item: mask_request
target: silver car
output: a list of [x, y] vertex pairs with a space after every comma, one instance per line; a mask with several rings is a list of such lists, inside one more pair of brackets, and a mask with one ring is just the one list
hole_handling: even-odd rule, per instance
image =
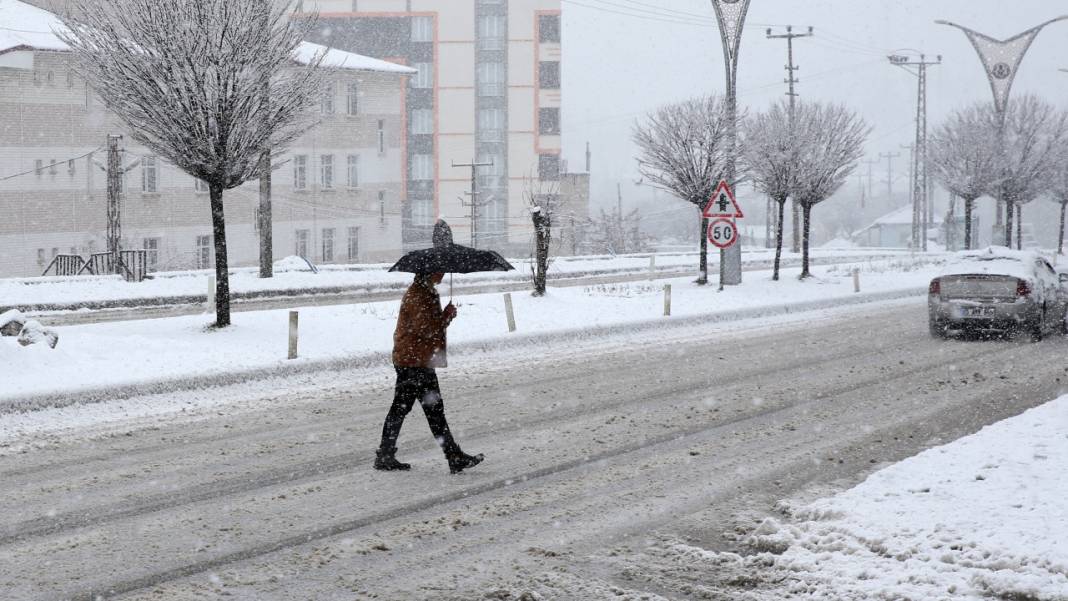
[[1046, 259], [1037, 253], [1028, 251], [1015, 251], [1001, 247], [992, 247], [981, 251], [965, 251], [957, 254], [940, 276], [930, 282], [928, 300], [930, 333], [936, 337], [944, 337], [953, 332], [992, 333], [1007, 333], [1024, 332], [1037, 342], [1049, 332], [1065, 332], [1068, 304], [1068, 276], [1058, 274]]

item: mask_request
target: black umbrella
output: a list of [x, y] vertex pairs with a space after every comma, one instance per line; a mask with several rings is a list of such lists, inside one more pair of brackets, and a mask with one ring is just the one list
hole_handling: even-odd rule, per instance
[[433, 238], [433, 247], [409, 252], [390, 268], [389, 272], [404, 272], [421, 274], [444, 273], [468, 273], [490, 271], [503, 271], [514, 270], [513, 266], [498, 253], [494, 251], [471, 248], [453, 243], [451, 228], [442, 220], [438, 220], [434, 227]]

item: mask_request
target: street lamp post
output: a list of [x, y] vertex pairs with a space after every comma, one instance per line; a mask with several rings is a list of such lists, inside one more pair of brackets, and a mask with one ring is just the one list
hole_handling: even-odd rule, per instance
[[[963, 31], [977, 52], [986, 72], [993, 93], [997, 122], [997, 144], [999, 153], [1003, 153], [1005, 144], [1006, 113], [1012, 85], [1025, 55], [1041, 30], [1052, 23], [1068, 19], [1067, 15], [1052, 19], [1008, 39], [998, 40], [955, 23], [943, 20], [935, 21], [939, 24], [954, 27]], [[995, 239], [997, 243], [998, 230], [1004, 222], [1004, 234], [1002, 239], [1007, 247], [1012, 245], [1012, 228], [1013, 208], [1012, 199], [1005, 199], [1004, 155], [1001, 161], [1003, 175], [998, 187], [998, 202], [995, 227]], [[1006, 220], [1002, 221], [1002, 203]]]
[[[734, 187], [736, 183], [737, 111], [737, 67], [741, 36], [750, 0], [711, 0], [717, 17], [724, 52], [727, 89], [726, 98], [729, 125], [724, 179]], [[736, 244], [729, 249], [720, 251], [720, 287], [727, 285], [738, 285], [742, 283], [741, 246]]]

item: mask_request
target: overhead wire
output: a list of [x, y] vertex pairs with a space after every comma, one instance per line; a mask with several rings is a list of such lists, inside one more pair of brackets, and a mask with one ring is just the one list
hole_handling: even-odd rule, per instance
[[98, 147], [94, 150], [79, 156], [61, 160], [47, 165], [42, 165], [40, 168], [36, 167], [26, 171], [3, 177], [0, 177], [0, 181], [5, 181], [26, 175], [38, 173], [44, 169], [47, 169], [69, 163], [70, 161], [79, 160], [88, 157], [93, 154], [102, 150], [104, 147]]

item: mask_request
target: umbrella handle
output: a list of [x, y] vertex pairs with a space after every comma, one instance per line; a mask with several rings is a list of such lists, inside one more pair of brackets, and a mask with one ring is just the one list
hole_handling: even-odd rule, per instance
[[453, 273], [450, 272], [449, 277], [450, 275], [450, 304], [452, 303], [453, 299]]

